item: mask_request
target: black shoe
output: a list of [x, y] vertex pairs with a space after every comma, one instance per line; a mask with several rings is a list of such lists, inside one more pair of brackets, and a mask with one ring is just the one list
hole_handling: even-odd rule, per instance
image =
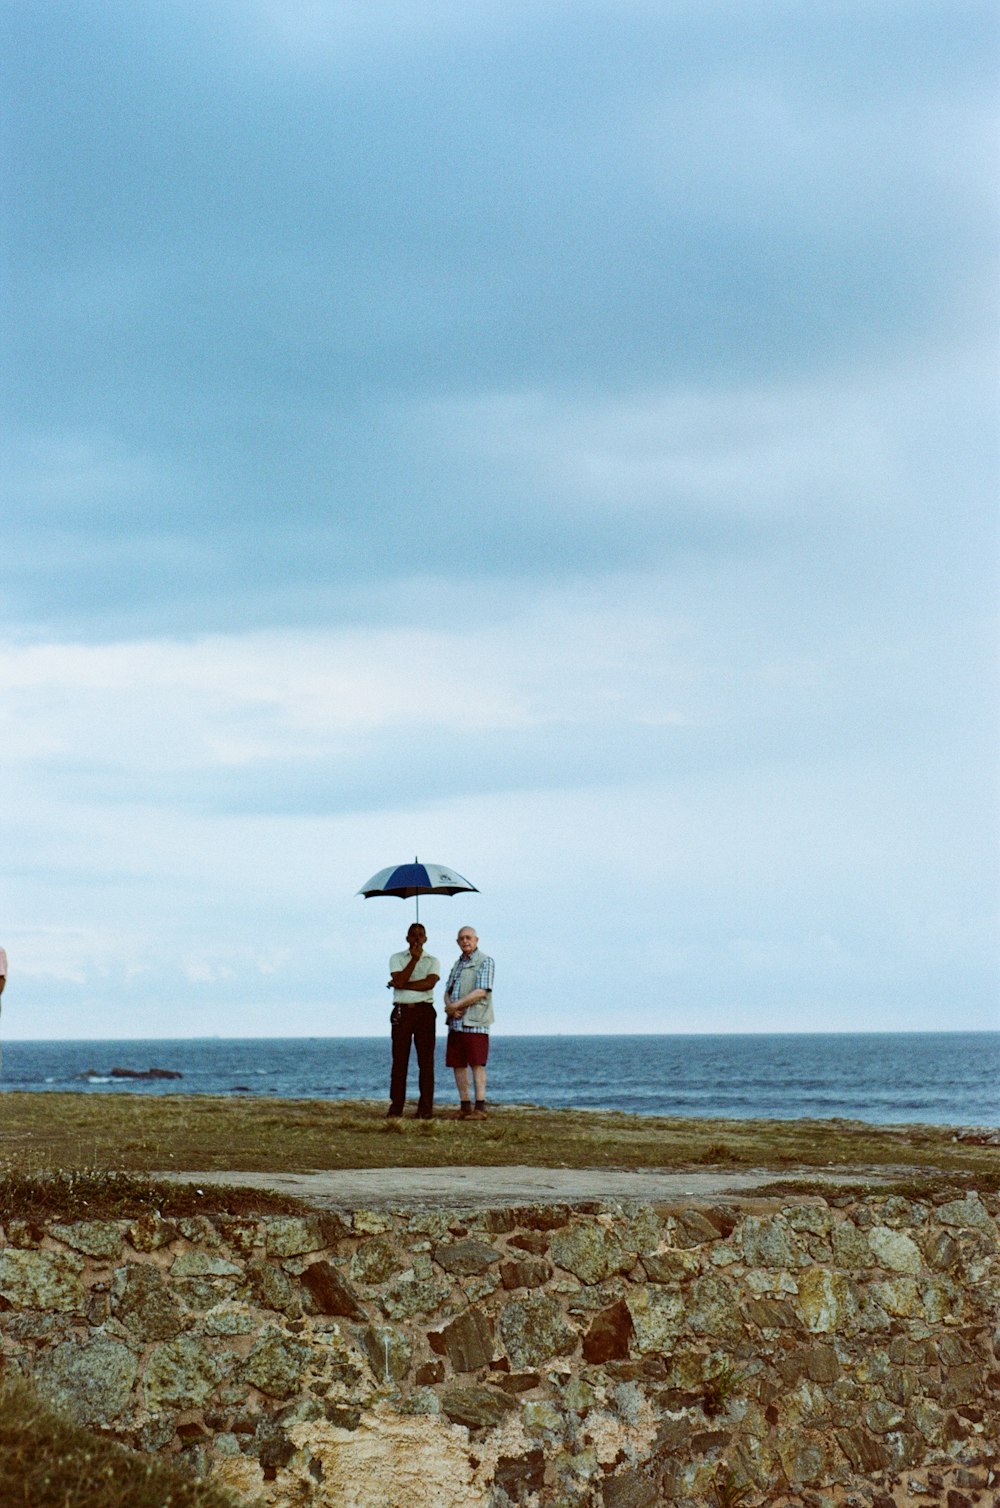
[[429, 1120], [433, 1119], [433, 1111], [426, 1111], [418, 1110], [414, 1116], [415, 1119], [424, 1120]]
[[391, 1108], [385, 1113], [385, 1118], [402, 1118], [403, 1111]]

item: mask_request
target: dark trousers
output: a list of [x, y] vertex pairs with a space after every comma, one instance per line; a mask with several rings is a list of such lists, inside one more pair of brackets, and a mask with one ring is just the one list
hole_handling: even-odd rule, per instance
[[419, 1090], [418, 1115], [427, 1116], [433, 1114], [436, 1010], [430, 1003], [398, 1006], [392, 1013], [400, 1019], [392, 1023], [392, 1062], [390, 1082], [390, 1111], [402, 1113], [406, 1097], [406, 1086], [411, 1044], [415, 1047], [418, 1066], [418, 1080]]

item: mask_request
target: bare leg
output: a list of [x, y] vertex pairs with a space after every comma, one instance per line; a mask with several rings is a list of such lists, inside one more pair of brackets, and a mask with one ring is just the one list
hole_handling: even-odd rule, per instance
[[456, 1067], [454, 1071], [456, 1086], [461, 1101], [465, 1102], [469, 1102], [469, 1080], [468, 1069], [465, 1067]]
[[487, 1069], [485, 1065], [480, 1066], [474, 1065], [472, 1070], [476, 1102], [485, 1102], [486, 1094]]

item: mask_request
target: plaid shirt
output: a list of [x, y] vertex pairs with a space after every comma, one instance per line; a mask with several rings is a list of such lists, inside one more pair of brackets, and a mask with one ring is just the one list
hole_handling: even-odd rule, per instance
[[[494, 978], [494, 959], [484, 955], [480, 961], [472, 988], [492, 991]], [[463, 1018], [448, 1017], [448, 1030], [484, 1034], [489, 1034], [490, 1027], [478, 1025], [465, 1025]], [[452, 990], [466, 962], [464, 953], [452, 967], [447, 981], [445, 994], [452, 999]]]

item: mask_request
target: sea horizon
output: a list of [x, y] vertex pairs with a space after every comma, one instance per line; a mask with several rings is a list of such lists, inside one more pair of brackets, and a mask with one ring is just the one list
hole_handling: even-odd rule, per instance
[[[703, 1033], [495, 1035], [489, 1061], [488, 1097], [495, 1105], [528, 1103], [554, 1109], [576, 1108], [673, 1117], [852, 1120], [881, 1124], [915, 1122], [958, 1127], [1000, 1123], [1000, 1031], [950, 1032]], [[372, 1037], [263, 1037], [12, 1039], [3, 1044], [0, 1091], [169, 1094], [263, 1098], [383, 1100], [387, 1097], [390, 1050], [388, 1033]], [[438, 1104], [455, 1099], [452, 1073], [443, 1066], [444, 1031], [439, 1031], [436, 1057]], [[411, 1096], [416, 1090], [416, 1062], [410, 1072]]]

